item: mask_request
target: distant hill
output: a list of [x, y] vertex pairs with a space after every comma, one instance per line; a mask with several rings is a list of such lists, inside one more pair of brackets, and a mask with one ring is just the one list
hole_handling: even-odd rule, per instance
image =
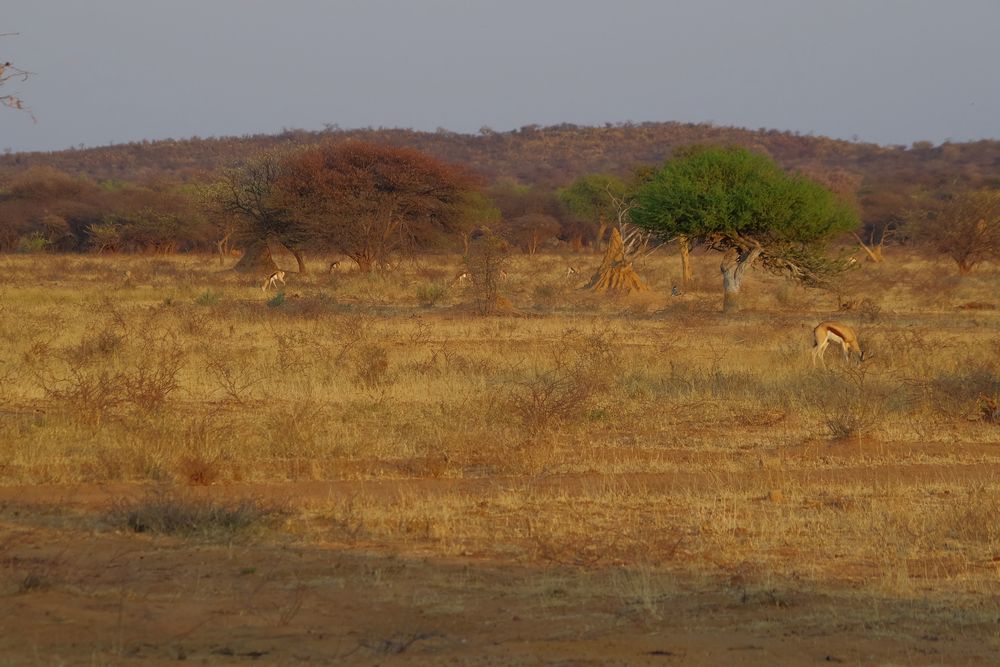
[[330, 129], [319, 131], [290, 130], [280, 134], [221, 138], [150, 141], [54, 152], [16, 153], [0, 156], [0, 181], [30, 166], [43, 165], [101, 180], [145, 181], [159, 179], [194, 181], [210, 178], [213, 171], [230, 166], [261, 150], [290, 149], [327, 140], [359, 140], [410, 146], [447, 160], [469, 165], [490, 181], [509, 179], [545, 187], [563, 186], [581, 174], [598, 171], [625, 174], [635, 164], [660, 164], [678, 147], [694, 144], [738, 145], [769, 154], [786, 168], [801, 170], [848, 194], [857, 193], [860, 199], [910, 192], [916, 188], [937, 189], [971, 185], [1000, 187], [1000, 141], [948, 143], [937, 146], [922, 141], [911, 147], [859, 143], [774, 130], [759, 130], [671, 122], [667, 123], [616, 124], [597, 127], [566, 124], [548, 127], [528, 126], [509, 132], [495, 132], [485, 128], [475, 135], [446, 132], [421, 132], [405, 129]]

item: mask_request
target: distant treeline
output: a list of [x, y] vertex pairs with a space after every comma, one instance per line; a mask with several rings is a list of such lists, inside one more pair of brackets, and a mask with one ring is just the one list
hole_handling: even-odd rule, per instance
[[[543, 227], [547, 238], [564, 240], [578, 248], [588, 242], [573, 214], [562, 204], [556, 193], [587, 174], [604, 173], [626, 178], [639, 166], [663, 164], [680, 147], [702, 144], [741, 146], [769, 155], [782, 166], [813, 177], [858, 207], [865, 225], [876, 228], [900, 221], [919, 195], [976, 188], [1000, 188], [1000, 142], [947, 143], [937, 146], [921, 141], [909, 147], [850, 142], [772, 130], [751, 130], [703, 124], [660, 123], [624, 124], [589, 127], [566, 124], [550, 127], [528, 126], [506, 133], [483, 128], [477, 135], [392, 129], [343, 130], [333, 126], [318, 132], [294, 130], [275, 135], [258, 135], [235, 138], [168, 140], [42, 153], [17, 153], [0, 156], [0, 251], [47, 249], [161, 252], [214, 249], [225, 225], [206, 211], [199, 190], [219, 181], [223, 172], [262, 152], [283, 153], [326, 142], [359, 141], [417, 149], [446, 162], [466, 166], [478, 174], [503, 217]], [[537, 248], [540, 238], [534, 233], [524, 243]]]

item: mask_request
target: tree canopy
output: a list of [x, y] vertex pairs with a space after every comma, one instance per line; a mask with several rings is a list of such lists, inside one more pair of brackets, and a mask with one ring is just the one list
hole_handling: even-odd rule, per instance
[[597, 243], [603, 242], [607, 230], [616, 218], [615, 196], [620, 199], [625, 196], [626, 184], [619, 178], [611, 174], [594, 173], [585, 175], [577, 179], [569, 186], [560, 190], [557, 195], [569, 213], [588, 226]]
[[319, 245], [330, 247], [350, 256], [365, 272], [385, 262], [394, 254], [430, 243], [440, 233], [460, 231], [471, 208], [469, 196], [476, 181], [465, 169], [445, 163], [417, 150], [358, 142], [324, 144], [292, 154], [283, 162], [279, 184], [279, 198], [306, 235]]
[[226, 170], [222, 182], [211, 188], [209, 198], [213, 203], [214, 213], [234, 216], [242, 222], [239, 232], [241, 239], [249, 248], [240, 264], [250, 269], [262, 261], [265, 266], [271, 266], [269, 243], [273, 241], [283, 245], [294, 253], [300, 272], [305, 272], [305, 264], [302, 253], [303, 247], [309, 240], [309, 234], [295, 220], [277, 191], [277, 183], [282, 174], [283, 158], [279, 153], [267, 151], [256, 154], [244, 162], [240, 168]]
[[968, 274], [979, 262], [1000, 258], [1000, 190], [983, 189], [962, 191], [939, 199], [925, 200], [922, 206], [910, 214], [910, 225], [916, 239], [925, 243], [941, 254], [945, 254], [955, 261], [961, 274]]
[[840, 267], [822, 255], [822, 245], [832, 237], [855, 228], [859, 222], [856, 212], [821, 185], [800, 175], [788, 174], [769, 158], [742, 148], [699, 147], [687, 150], [668, 162], [637, 190], [631, 222], [664, 238], [683, 236], [704, 242], [708, 247], [727, 253], [722, 268], [728, 310], [737, 308], [735, 299], [744, 270], [757, 259], [768, 270], [785, 273], [809, 285], [819, 285]]

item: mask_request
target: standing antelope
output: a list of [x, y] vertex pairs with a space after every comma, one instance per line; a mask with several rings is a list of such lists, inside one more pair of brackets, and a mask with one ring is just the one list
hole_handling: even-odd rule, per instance
[[285, 272], [281, 270], [277, 270], [268, 276], [262, 284], [262, 291], [266, 291], [269, 286], [276, 288], [279, 281], [284, 285], [286, 284], [285, 279]]
[[827, 347], [831, 342], [839, 344], [842, 348], [846, 362], [850, 360], [852, 352], [857, 352], [859, 363], [866, 360], [866, 353], [862, 351], [856, 333], [851, 327], [836, 321], [823, 321], [813, 329], [814, 340], [812, 354], [813, 367], [815, 366], [817, 357], [825, 368], [824, 352]]
[[566, 277], [568, 278], [578, 274], [579, 272], [577, 268], [571, 265], [567, 267], [566, 272]]
[[340, 262], [339, 260], [330, 263], [328, 271], [331, 274], [338, 270], [340, 266]]

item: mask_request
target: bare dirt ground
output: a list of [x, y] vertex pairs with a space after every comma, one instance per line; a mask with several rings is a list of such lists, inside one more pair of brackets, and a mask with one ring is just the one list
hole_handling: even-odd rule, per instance
[[[536, 559], [471, 553], [449, 557], [436, 556], [434, 545], [361, 540], [326, 540], [276, 532], [226, 541], [131, 534], [110, 528], [99, 520], [111, 507], [148, 493], [140, 484], [0, 487], [0, 576], [19, 593], [0, 597], [0, 653], [3, 664], [156, 664], [187, 660], [226, 665], [255, 660], [269, 664], [459, 664], [484, 665], [585, 664], [777, 665], [782, 664], [994, 665], [1000, 652], [996, 601], [957, 596], [949, 604], [921, 595], [874, 594], [851, 586], [821, 591], [782, 582], [763, 585], [751, 575], [697, 576], [683, 562], [661, 571], [635, 570], [631, 563], [583, 567]], [[361, 493], [385, 496], [416, 494], [431, 502], [435, 496], [461, 494], [473, 505], [495, 481], [453, 480], [378, 481], [224, 485], [196, 491], [212, 498], [268, 497], [300, 510], [316, 503], [337, 503]], [[888, 468], [880, 472], [902, 480], [943, 479], [956, 473], [951, 465]], [[646, 476], [642, 483], [670, 488], [694, 483], [689, 476]], [[585, 477], [537, 481], [571, 494]], [[1000, 468], [995, 464], [964, 471], [968, 479], [995, 476]]]

